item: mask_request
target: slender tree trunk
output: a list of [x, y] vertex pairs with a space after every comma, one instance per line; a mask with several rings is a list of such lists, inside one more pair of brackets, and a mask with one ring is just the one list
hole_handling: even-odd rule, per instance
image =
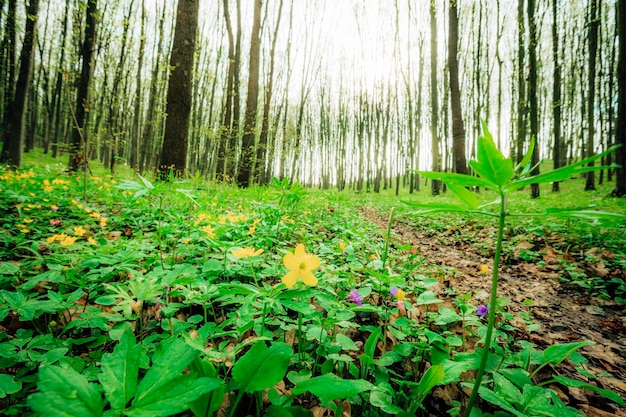
[[75, 172], [86, 163], [87, 131], [88, 109], [90, 106], [90, 88], [95, 65], [95, 54], [97, 18], [97, 0], [88, 0], [85, 21], [85, 35], [81, 50], [82, 61], [82, 65], [75, 108], [71, 142], [70, 146], [69, 165], [69, 171]]
[[[553, 131], [553, 167], [555, 170], [563, 166], [562, 161], [562, 149], [563, 147], [561, 135], [561, 110], [562, 106], [561, 97], [561, 64], [559, 58], [559, 51], [560, 49], [558, 31], [558, 13], [557, 0], [552, 0], [552, 49], [554, 65], [553, 74], [553, 94], [552, 107], [554, 128]], [[559, 182], [552, 182], [552, 192], [559, 192]]]
[[[626, 196], [626, 42], [619, 42], [618, 49], [618, 69], [617, 73], [618, 91], [618, 110], [615, 133], [616, 133], [615, 142], [622, 145], [616, 152], [616, 163], [620, 165], [616, 173], [616, 178], [615, 189], [612, 194], [619, 197]], [[626, 39], [626, 0], [618, 0], [617, 4], [618, 10], [618, 35], [620, 40]]]
[[524, 0], [518, 0], [518, 13], [517, 17], [518, 29], [517, 73], [517, 137], [513, 144], [512, 149], [515, 150], [515, 162], [520, 163], [524, 156], [524, 146], [526, 142], [526, 136], [527, 128], [526, 119], [527, 115], [526, 90], [525, 55], [525, 25]]
[[255, 0], [254, 17], [251, 38], [249, 57], [249, 72], [244, 130], [242, 140], [242, 147], [239, 167], [237, 179], [237, 184], [241, 187], [248, 187], [250, 183], [253, 165], [254, 151], [256, 131], [256, 125], [258, 101], [260, 47], [260, 26], [261, 20], [262, 0]]
[[453, 148], [455, 167], [455, 172], [463, 174], [467, 174], [467, 168], [465, 144], [465, 131], [461, 103], [461, 97], [459, 81], [458, 64], [458, 27], [457, 0], [450, 0], [449, 14], [448, 39], [448, 62], [450, 82], [450, 100], [452, 116], [452, 132]]
[[282, 14], [283, 0], [280, 0], [278, 8], [276, 24], [273, 35], [271, 48], [269, 54], [270, 64], [268, 78], [268, 85], [265, 94], [265, 100], [263, 109], [262, 124], [257, 148], [256, 163], [256, 175], [258, 183], [262, 184], [266, 184], [269, 179], [266, 174], [265, 165], [266, 152], [267, 148], [269, 131], [269, 122], [274, 79], [275, 57], [275, 50]]
[[[431, 39], [430, 46], [431, 50], [430, 55], [430, 96], [431, 118], [431, 145], [432, 171], [438, 172], [442, 169], [441, 164], [440, 143], [438, 135], [439, 103], [438, 94], [438, 50], [436, 12], [436, 1], [430, 2], [430, 27]], [[439, 195], [441, 191], [441, 181], [433, 180], [431, 183], [431, 191], [432, 195]]]
[[[586, 157], [591, 157], [594, 153], [595, 120], [594, 113], [595, 109], [596, 73], [596, 61], [598, 45], [598, 33], [599, 19], [597, 11], [598, 9], [598, 0], [590, 0], [589, 7], [589, 19], [588, 23], [589, 33], [588, 37], [589, 41], [588, 66], [588, 85], [589, 83], [587, 102], [587, 111], [588, 135], [586, 145]], [[585, 191], [595, 190], [595, 178], [594, 171], [586, 172], [586, 178]], [[593, 161], [588, 165], [593, 166]]]
[[17, 70], [17, 62], [16, 51], [17, 37], [16, 8], [17, 0], [8, 0], [6, 23], [5, 24], [3, 42], [2, 46], [3, 60], [1, 61], [2, 65], [3, 90], [4, 90], [2, 119], [4, 124], [9, 118], [8, 113], [12, 111], [10, 103], [12, 102], [15, 91], [15, 86]]
[[130, 160], [129, 160], [131, 168], [137, 172], [139, 171], [140, 151], [141, 126], [142, 94], [142, 77], [143, 63], [145, 51], [145, 29], [146, 13], [145, 0], [142, 0], [141, 7], [141, 19], [140, 40], [137, 69], [135, 80], [134, 114], [133, 119], [133, 127], [131, 135], [131, 145]]
[[167, 99], [165, 133], [158, 170], [160, 178], [164, 180], [168, 178], [170, 169], [176, 177], [186, 174], [189, 124], [192, 99], [193, 69], [198, 19], [199, 0], [179, 0], [177, 10], [173, 44], [170, 59], [171, 73], [168, 86]]
[[[540, 146], [538, 140], [539, 127], [538, 122], [537, 83], [537, 60], [536, 56], [537, 42], [537, 35], [535, 17], [535, 0], [528, 0], [527, 7], [529, 30], [529, 66], [528, 85], [529, 107], [530, 129], [531, 136], [535, 138], [535, 145], [531, 160], [534, 167], [532, 174], [539, 175], [539, 160]], [[531, 194], [532, 198], [538, 198], [540, 194], [539, 184], [531, 184]]]
[[32, 69], [35, 47], [35, 42], [37, 27], [37, 18], [38, 14], [39, 0], [30, 0], [26, 11], [27, 20], [26, 18], [25, 32], [19, 64], [19, 72], [17, 80], [15, 93], [9, 107], [9, 112], [7, 118], [6, 129], [3, 135], [3, 148], [0, 157], [0, 161], [14, 168], [20, 168], [22, 164], [22, 159], [24, 142], [25, 120], [27, 109], [27, 102], [30, 91], [32, 74]]

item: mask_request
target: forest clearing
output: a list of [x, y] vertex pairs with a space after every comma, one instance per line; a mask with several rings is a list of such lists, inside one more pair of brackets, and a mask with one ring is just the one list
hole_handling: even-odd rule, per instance
[[354, 416], [529, 417], [626, 417], [626, 41], [626, 0], [507, 0], [488, 2], [464, 0], [221, 0], [5, 0], [0, 6], [0, 412], [6, 416], [128, 417], [187, 416], [350, 417]]

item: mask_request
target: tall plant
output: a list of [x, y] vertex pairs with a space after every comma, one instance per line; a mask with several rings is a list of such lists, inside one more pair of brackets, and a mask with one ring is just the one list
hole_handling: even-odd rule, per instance
[[[506, 203], [508, 194], [530, 184], [548, 183], [565, 180], [583, 173], [614, 167], [588, 165], [593, 162], [616, 150], [618, 146], [611, 147], [604, 152], [559, 169], [537, 175], [532, 175], [531, 159], [534, 149], [534, 140], [532, 141], [527, 153], [520, 163], [515, 168], [511, 158], [506, 158], [497, 147], [485, 123], [482, 123], [484, 135], [478, 139], [476, 159], [469, 162], [476, 176], [455, 173], [419, 172], [423, 177], [444, 182], [450, 191], [459, 199], [462, 204], [443, 204], [411, 205], [421, 207], [420, 213], [431, 212], [468, 212], [492, 216], [498, 218], [498, 229], [491, 288], [488, 322], [483, 351], [473, 388], [464, 415], [468, 417], [476, 400], [488, 360], [490, 347], [496, 318], [499, 263], [502, 250], [503, 234], [507, 212]], [[481, 205], [473, 192], [467, 187], [483, 187], [497, 193], [497, 199], [493, 202]], [[577, 215], [572, 210], [547, 209], [545, 215]], [[498, 208], [497, 213], [484, 209], [495, 204]], [[593, 214], [586, 210], [583, 214], [587, 216]]]

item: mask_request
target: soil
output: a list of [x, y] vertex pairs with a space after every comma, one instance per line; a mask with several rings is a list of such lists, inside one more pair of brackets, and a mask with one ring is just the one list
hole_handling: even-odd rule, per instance
[[[542, 349], [554, 344], [589, 340], [594, 343], [579, 351], [589, 360], [583, 367], [598, 378], [586, 379], [576, 371], [573, 363], [568, 360], [537, 375], [538, 382], [550, 378], [550, 374], [558, 374], [577, 379], [611, 390], [626, 398], [626, 319], [624, 305], [584, 295], [559, 279], [563, 274], [561, 258], [569, 256], [568, 264], [577, 263], [580, 270], [591, 272], [596, 276], [624, 276], [624, 270], [610, 270], [602, 260], [612, 257], [607, 250], [591, 249], [593, 257], [576, 257], [566, 251], [554, 248], [563, 247], [563, 238], [558, 236], [545, 236], [538, 239], [517, 239], [503, 256], [499, 273], [498, 297], [507, 297], [510, 301], [505, 308], [516, 316], [513, 325], [522, 331], [514, 336], [530, 341]], [[432, 227], [420, 227], [400, 218], [392, 224], [392, 244], [410, 244], [425, 260], [425, 268], [433, 268], [444, 272], [439, 284], [431, 288], [442, 300], [453, 301], [454, 295], [471, 292], [475, 299], [483, 299], [486, 305], [489, 299], [491, 273], [481, 274], [481, 265], [485, 264], [492, 268], [495, 230], [480, 229], [468, 222], [458, 227], [435, 233]], [[592, 417], [626, 416], [626, 410], [599, 395], [587, 390], [550, 385], [567, 404]], [[363, 207], [359, 211], [386, 232], [389, 219], [373, 208]], [[542, 326], [537, 330], [525, 331], [527, 324], [517, 313], [529, 312], [534, 322]], [[533, 250], [541, 259], [528, 261], [522, 255]], [[584, 259], [595, 259], [591, 263]]]

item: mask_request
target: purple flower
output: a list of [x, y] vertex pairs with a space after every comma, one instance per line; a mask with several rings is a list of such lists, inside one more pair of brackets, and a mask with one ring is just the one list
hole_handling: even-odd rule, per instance
[[391, 287], [390, 290], [390, 295], [395, 296], [397, 295], [399, 290], [395, 287]]
[[353, 302], [358, 306], [362, 306], [363, 304], [363, 297], [359, 294], [358, 290], [354, 289], [350, 291], [349, 295], [352, 301]]
[[489, 309], [487, 306], [483, 305], [479, 305], [477, 308], [476, 314], [481, 317], [487, 316]]

